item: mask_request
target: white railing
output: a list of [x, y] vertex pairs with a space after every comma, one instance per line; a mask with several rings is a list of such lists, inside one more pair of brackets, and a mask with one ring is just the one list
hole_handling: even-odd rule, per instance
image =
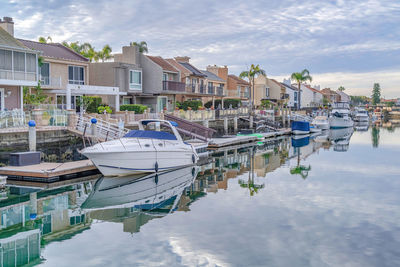
[[61, 76], [59, 77], [45, 77], [41, 76], [40, 78], [41, 86], [47, 88], [45, 87], [57, 88], [61, 88], [62, 86], [62, 81]]
[[290, 116], [290, 120], [293, 121], [303, 121], [312, 122], [313, 118], [305, 115], [294, 113], [293, 112]]
[[36, 73], [34, 72], [15, 71], [9, 70], [0, 70], [0, 79], [13, 80], [21, 80], [32, 81], [36, 81]]
[[21, 127], [25, 127], [29, 126], [27, 124], [30, 119], [30, 113], [26, 113], [21, 111], [22, 110], [14, 110], [10, 111], [4, 111], [0, 112], [0, 129], [9, 128]]
[[[95, 133], [97, 138], [100, 138], [104, 140], [112, 140], [120, 138], [124, 136], [129, 130], [120, 125], [109, 122], [96, 118], [97, 121]], [[79, 116], [77, 122], [76, 129], [86, 135], [92, 135], [93, 133], [92, 128], [92, 124], [91, 120], [93, 117], [86, 115], [82, 116]]]

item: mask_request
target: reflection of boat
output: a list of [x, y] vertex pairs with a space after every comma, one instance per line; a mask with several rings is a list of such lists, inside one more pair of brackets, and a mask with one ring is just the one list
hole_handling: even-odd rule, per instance
[[297, 135], [308, 134], [310, 131], [310, 123], [306, 121], [292, 121], [291, 124], [291, 129], [293, 134]]
[[193, 182], [197, 175], [198, 167], [187, 167], [176, 170], [163, 172], [157, 174], [137, 175], [122, 177], [104, 177], [99, 179], [95, 185], [95, 189], [81, 206], [82, 209], [88, 209], [92, 210], [130, 207], [128, 208], [147, 209], [155, 208], [168, 200], [181, 194], [183, 190]]
[[353, 127], [354, 123], [350, 116], [350, 108], [348, 103], [346, 102], [336, 102], [338, 103], [334, 103], [334, 106], [330, 116], [329, 119], [330, 128], [334, 129], [343, 128]]
[[296, 148], [299, 147], [307, 146], [309, 144], [310, 138], [309, 136], [304, 136], [306, 137], [298, 138], [293, 138], [292, 136], [292, 146]]
[[[197, 162], [198, 156], [193, 146], [184, 142], [175, 127], [171, 122], [163, 120], [141, 120], [139, 123], [139, 130], [133, 130], [120, 139], [97, 144], [82, 150], [82, 154], [88, 157], [105, 176], [124, 175], [136, 173], [141, 173], [162, 171], [192, 165]], [[162, 127], [166, 127], [169, 132], [149, 130], [145, 130], [145, 126], [153, 130]]]
[[356, 131], [367, 131], [369, 127], [369, 121], [365, 121], [363, 122], [355, 122], [354, 127]]
[[322, 130], [326, 130], [330, 128], [329, 124], [329, 120], [328, 120], [327, 116], [319, 116], [315, 117], [311, 124], [313, 126], [317, 128]]
[[334, 151], [342, 152], [348, 150], [349, 146], [350, 139], [353, 133], [353, 128], [343, 128], [341, 129], [331, 129], [329, 133], [329, 140], [333, 142], [334, 147]]
[[365, 109], [361, 108], [357, 108], [355, 109], [354, 120], [356, 122], [367, 122], [369, 121], [369, 117], [368, 113]]

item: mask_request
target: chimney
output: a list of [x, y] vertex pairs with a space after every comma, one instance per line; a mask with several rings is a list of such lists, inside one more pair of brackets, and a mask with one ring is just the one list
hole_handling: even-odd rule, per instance
[[11, 17], [3, 17], [3, 20], [0, 19], [0, 27], [4, 29], [6, 31], [12, 36], [14, 36], [14, 23]]
[[189, 63], [190, 59], [190, 57], [186, 56], [180, 56], [173, 58], [178, 62]]
[[224, 80], [227, 81], [228, 77], [228, 67], [225, 65], [224, 67], [220, 67], [216, 65], [212, 66], [207, 66], [207, 71], [211, 72], [219, 77]]

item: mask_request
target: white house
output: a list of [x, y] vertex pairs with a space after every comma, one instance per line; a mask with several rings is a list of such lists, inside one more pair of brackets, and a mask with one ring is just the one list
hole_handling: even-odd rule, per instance
[[323, 95], [319, 90], [319, 86], [315, 86], [316, 88], [311, 87], [310, 85], [302, 84], [301, 85], [301, 108], [314, 107], [318, 107], [323, 104]]
[[288, 98], [287, 106], [291, 108], [297, 108], [298, 98], [297, 100], [298, 94], [298, 89], [295, 87], [291, 85], [291, 80], [290, 78], [288, 79], [284, 79], [282, 83], [281, 84], [285, 87], [286, 95], [287, 93], [289, 97]]
[[336, 94], [337, 92], [340, 96], [341, 101], [340, 99], [340, 101], [345, 102], [350, 102], [351, 99], [350, 99], [349, 95], [348, 95], [345, 93], [341, 91], [337, 90], [336, 89]]

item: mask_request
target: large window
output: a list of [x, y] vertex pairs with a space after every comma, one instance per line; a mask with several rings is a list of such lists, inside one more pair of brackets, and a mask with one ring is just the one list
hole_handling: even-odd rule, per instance
[[12, 70], [12, 52], [8, 50], [0, 50], [0, 70]]
[[270, 91], [269, 93], [270, 89], [271, 88], [267, 87], [265, 89], [265, 97], [268, 98], [270, 94], [269, 95]]
[[25, 70], [25, 53], [21, 52], [14, 52], [14, 70], [17, 71], [24, 72]]
[[40, 74], [41, 84], [44, 85], [49, 85], [50, 83], [50, 68], [49, 63], [43, 63], [41, 67], [40, 68]]
[[297, 94], [299, 93], [295, 92], [294, 93], [294, 101], [297, 101]]
[[129, 89], [132, 90], [142, 90], [142, 72], [138, 70], [130, 70], [129, 79]]
[[84, 85], [84, 67], [76, 66], [69, 66], [68, 69], [68, 74], [69, 84], [75, 84]]

